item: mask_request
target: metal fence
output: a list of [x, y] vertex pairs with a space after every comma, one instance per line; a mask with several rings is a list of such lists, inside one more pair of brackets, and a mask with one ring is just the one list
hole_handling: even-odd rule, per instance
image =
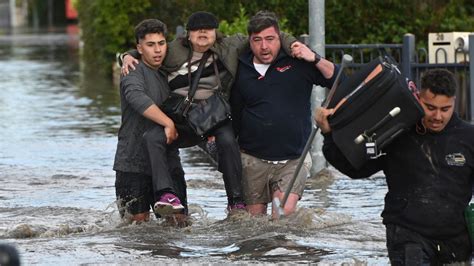
[[[353, 63], [349, 65], [349, 69], [356, 70], [362, 65], [379, 56], [390, 55], [399, 65], [403, 75], [413, 80], [419, 87], [420, 78], [423, 72], [428, 69], [435, 68], [444, 68], [449, 70], [454, 73], [458, 81], [459, 88], [457, 92], [456, 103], [456, 110], [463, 119], [473, 122], [474, 118], [474, 92], [470, 91], [474, 88], [474, 73], [470, 73], [474, 68], [474, 34], [469, 34], [469, 52], [465, 52], [459, 49], [454, 52], [457, 54], [461, 54], [461, 58], [465, 58], [460, 62], [446, 63], [446, 52], [441, 48], [437, 49], [435, 63], [429, 63], [429, 55], [426, 48], [415, 49], [415, 36], [411, 34], [406, 34], [403, 39], [403, 44], [326, 44], [326, 58], [336, 63], [340, 63], [343, 54], [348, 54], [352, 55], [354, 59]], [[468, 56], [470, 60], [466, 60]]]

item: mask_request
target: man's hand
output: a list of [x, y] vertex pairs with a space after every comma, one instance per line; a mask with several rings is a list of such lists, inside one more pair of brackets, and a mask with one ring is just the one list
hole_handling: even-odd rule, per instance
[[310, 48], [304, 44], [298, 41], [295, 41], [291, 46], [292, 56], [299, 59], [303, 59], [308, 62], [315, 62], [316, 58], [316, 54]]
[[335, 73], [335, 67], [333, 63], [323, 58], [313, 51], [306, 45], [296, 40], [291, 46], [291, 55], [296, 58], [304, 60], [311, 63], [314, 63], [316, 67], [326, 79], [330, 79]]
[[178, 133], [176, 128], [174, 124], [175, 123], [171, 123], [171, 124], [164, 127], [164, 131], [166, 136], [167, 144], [170, 144], [178, 138]]
[[169, 118], [156, 104], [152, 104], [143, 112], [143, 116], [148, 119], [159, 125], [160, 125], [164, 128], [164, 132], [166, 137], [166, 142], [167, 144], [171, 144], [172, 142], [178, 138], [178, 133], [175, 125], [172, 119]]
[[136, 59], [130, 55], [127, 54], [123, 56], [121, 72], [124, 76], [128, 75], [130, 70], [135, 70], [135, 65], [139, 64], [139, 60]]
[[318, 107], [315, 112], [315, 116], [314, 118], [316, 123], [319, 127], [322, 133], [327, 133], [331, 132], [331, 128], [328, 121], [328, 117], [333, 114], [335, 109], [327, 109], [322, 107]]

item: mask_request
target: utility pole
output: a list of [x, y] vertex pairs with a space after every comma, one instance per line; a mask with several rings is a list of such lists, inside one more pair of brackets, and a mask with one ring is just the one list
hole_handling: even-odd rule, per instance
[[53, 25], [53, 21], [54, 9], [53, 0], [48, 0], [48, 9], [47, 7], [48, 13], [48, 29], [52, 29]]
[[33, 1], [32, 4], [32, 9], [33, 15], [32, 13], [33, 21], [33, 26], [36, 31], [39, 27], [39, 18], [38, 9], [38, 5], [37, 1]]
[[[309, 44], [311, 48], [323, 57], [325, 56], [325, 0], [309, 0]], [[321, 170], [325, 168], [327, 164], [322, 152], [323, 139], [321, 135], [317, 134], [313, 142], [313, 145], [310, 153], [312, 161], [311, 176], [313, 176]], [[326, 89], [319, 86], [314, 86], [311, 98], [312, 111], [313, 110], [321, 105], [325, 98], [326, 94]]]

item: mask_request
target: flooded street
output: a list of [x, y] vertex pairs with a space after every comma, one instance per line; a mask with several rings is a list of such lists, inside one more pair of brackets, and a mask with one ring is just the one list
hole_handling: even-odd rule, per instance
[[77, 36], [59, 33], [0, 36], [0, 183], [0, 242], [13, 244], [20, 253], [22, 263], [46, 265], [176, 263], [267, 263], [388, 264], [385, 245], [385, 230], [380, 218], [386, 187], [383, 175], [364, 180], [352, 180], [337, 173], [313, 177], [308, 180], [304, 196], [296, 215], [274, 223], [267, 218], [251, 218], [245, 215], [225, 219], [226, 196], [221, 175], [205, 154], [197, 148], [183, 149], [181, 153], [188, 183], [188, 198], [193, 224], [186, 228], [169, 227], [156, 220], [140, 225], [121, 225], [115, 202], [114, 174], [112, 167], [117, 138], [116, 133], [120, 125], [119, 91], [110, 81], [82, 75], [83, 64], [79, 60], [80, 51]]

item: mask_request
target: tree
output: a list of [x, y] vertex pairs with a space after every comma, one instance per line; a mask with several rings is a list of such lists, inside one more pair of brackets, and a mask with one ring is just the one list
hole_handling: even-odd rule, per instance
[[[246, 25], [248, 18], [260, 10], [270, 10], [276, 13], [284, 25], [284, 30], [296, 36], [308, 32], [308, 0], [294, 0], [290, 2], [281, 0], [167, 0], [77, 0], [82, 37], [84, 44], [84, 59], [92, 59], [95, 66], [100, 66], [105, 73], [111, 73], [110, 62], [114, 61], [116, 52], [126, 50], [134, 46], [133, 27], [141, 20], [147, 18], [158, 18], [166, 23], [170, 32], [169, 37], [173, 38], [174, 29], [180, 25], [185, 25], [188, 16], [192, 13], [199, 10], [206, 10], [215, 14], [221, 21], [221, 30], [228, 34], [239, 32], [246, 33]], [[474, 0], [359, 0], [332, 0], [325, 2], [326, 43], [400, 43], [405, 33], [415, 34], [418, 45], [426, 45], [428, 32], [457, 31], [472, 31], [474, 27]]]
[[107, 74], [111, 73], [110, 62], [114, 60], [116, 52], [124, 49], [124, 47], [129, 47], [133, 40], [133, 35], [134, 25], [143, 18], [143, 16], [150, 4], [149, 0], [122, 0], [118, 1], [102, 0], [80, 0], [77, 5], [80, 24], [82, 32], [81, 38], [84, 42], [83, 56], [86, 61], [86, 65], [91, 65], [96, 67], [91, 71]]

